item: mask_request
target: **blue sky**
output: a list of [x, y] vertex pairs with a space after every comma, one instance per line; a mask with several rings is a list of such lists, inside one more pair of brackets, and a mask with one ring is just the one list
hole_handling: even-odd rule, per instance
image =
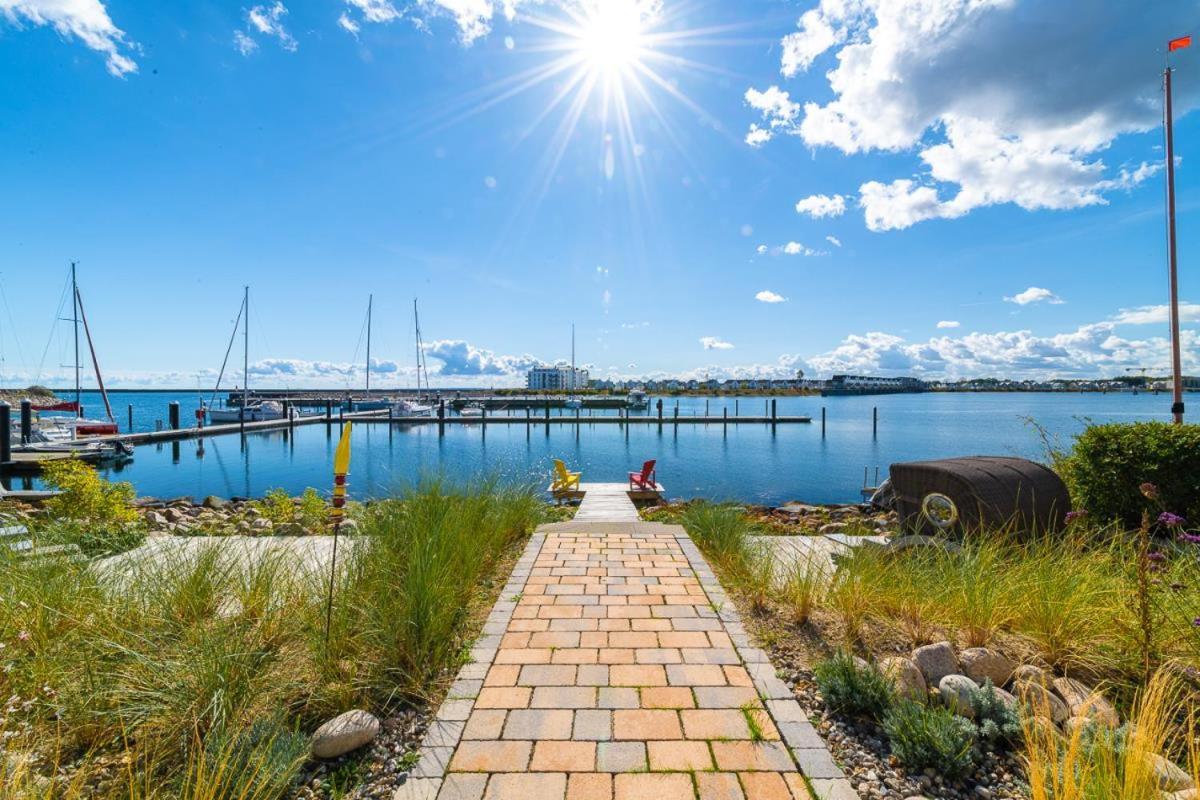
[[[126, 0], [0, 0], [0, 286], [0, 384], [66, 381], [67, 331], [53, 323], [71, 260], [75, 258], [102, 365], [116, 386], [207, 386], [220, 364], [244, 284], [252, 286], [251, 348], [258, 385], [344, 385], [361, 382], [361, 333], [368, 293], [375, 293], [376, 384], [411, 384], [413, 298], [418, 296], [435, 384], [512, 385], [530, 363], [568, 359], [570, 324], [577, 325], [579, 360], [600, 375], [815, 375], [841, 371], [959, 377], [1116, 375], [1130, 368], [1165, 372], [1168, 351], [1159, 84], [1165, 41], [1200, 19], [1197, 2], [1093, 2], [1085, 16], [1064, 3], [1023, 0], [742, 0], [330, 0], [156, 4]], [[1179, 233], [1186, 364], [1198, 371], [1200, 191], [1191, 166], [1200, 71], [1195, 48], [1176, 53]]]

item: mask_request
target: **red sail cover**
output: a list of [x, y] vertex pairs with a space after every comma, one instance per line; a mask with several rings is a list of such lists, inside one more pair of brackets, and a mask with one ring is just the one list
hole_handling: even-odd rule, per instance
[[35, 404], [32, 406], [34, 410], [41, 411], [57, 411], [74, 412], [78, 413], [78, 404], [72, 401], [65, 401], [60, 403], [43, 405]]
[[1172, 52], [1176, 50], [1183, 49], [1191, 46], [1192, 42], [1192, 35], [1177, 38], [1169, 41], [1168, 46], [1168, 51]]

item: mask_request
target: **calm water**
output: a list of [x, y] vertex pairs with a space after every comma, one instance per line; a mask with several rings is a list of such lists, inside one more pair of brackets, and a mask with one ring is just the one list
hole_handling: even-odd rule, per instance
[[[883, 477], [892, 462], [977, 454], [1016, 455], [1038, 459], [1045, 454], [1039, 434], [1026, 420], [1032, 419], [1067, 444], [1089, 419], [1096, 422], [1167, 419], [1169, 396], [1144, 394], [926, 394], [835, 398], [803, 397], [778, 398], [780, 415], [810, 415], [813, 425], [746, 426], [669, 426], [585, 425], [579, 428], [509, 425], [449, 427], [441, 438], [435, 426], [404, 428], [365, 424], [354, 427], [351, 493], [361, 498], [384, 495], [425, 475], [441, 473], [456, 479], [490, 476], [548, 484], [551, 458], [562, 458], [588, 481], [620, 481], [647, 458], [658, 459], [658, 476], [672, 498], [697, 496], [769, 504], [799, 499], [815, 502], [857, 501], [865, 466], [873, 483], [876, 466]], [[138, 447], [133, 461], [107, 477], [132, 482], [140, 494], [162, 497], [220, 495], [256, 496], [278, 486], [296, 494], [311, 485], [325, 491], [339, 429], [305, 425], [289, 435], [283, 431], [250, 435], [244, 443], [236, 436]], [[200, 398], [193, 393], [115, 393], [114, 410], [123, 430], [127, 422], [126, 405], [134, 405], [134, 430], [154, 430], [157, 420], [167, 421], [167, 403], [178, 399], [184, 424], [193, 419]], [[681, 416], [692, 414], [735, 412], [734, 398], [678, 398]], [[735, 405], [741, 414], [762, 414], [765, 406], [762, 398], [739, 398]], [[88, 392], [83, 401], [91, 417], [103, 413], [99, 397]], [[872, 438], [872, 406], [879, 407], [879, 436]], [[829, 414], [826, 436], [821, 438], [820, 414], [823, 405]], [[677, 399], [664, 399], [668, 422]]]

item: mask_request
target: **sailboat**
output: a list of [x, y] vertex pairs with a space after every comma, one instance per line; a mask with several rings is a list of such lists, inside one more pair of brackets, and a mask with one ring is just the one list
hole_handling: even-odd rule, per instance
[[[122, 461], [132, 456], [134, 446], [122, 441], [85, 441], [85, 437], [114, 435], [119, 432], [103, 380], [83, 305], [82, 296], [77, 284], [76, 263], [72, 261], [71, 270], [75, 356], [74, 362], [75, 382], [75, 402], [60, 403], [41, 407], [35, 423], [28, 432], [22, 432], [27, 443], [17, 449], [22, 451], [70, 453], [90, 461]], [[107, 414], [107, 420], [86, 419], [81, 412], [81, 364], [79, 356], [79, 331], [82, 323], [98, 386]], [[47, 415], [47, 411], [69, 411], [75, 414], [70, 417]]]
[[365, 375], [364, 398], [352, 404], [353, 410], [368, 411], [377, 411], [386, 410], [391, 404], [390, 400], [383, 398], [375, 400], [371, 399], [370, 377], [371, 371], [371, 347], [372, 327], [373, 295], [369, 295], [367, 314]]
[[[571, 367], [570, 376], [568, 382], [568, 388], [574, 392], [577, 388], [577, 377], [575, 362], [575, 327], [572, 323], [571, 336]], [[567, 409], [580, 409], [584, 406], [582, 399], [572, 393], [566, 400], [564, 404]]]
[[[74, 330], [74, 355], [75, 397], [73, 402], [55, 404], [38, 410], [43, 411], [74, 411], [75, 417], [39, 416], [38, 428], [43, 441], [60, 442], [66, 440], [75, 440], [81, 437], [118, 434], [119, 430], [103, 380], [83, 306], [82, 296], [77, 283], [76, 262], [71, 263], [71, 278], [73, 305], [72, 319]], [[81, 322], [89, 350], [97, 383], [105, 407], [107, 419], [103, 420], [83, 418], [81, 410], [81, 393], [80, 328]]]
[[210, 404], [203, 409], [210, 424], [230, 423], [243, 421], [250, 422], [284, 419], [285, 414], [283, 405], [276, 401], [259, 401], [251, 403], [249, 397], [248, 381], [249, 377], [248, 358], [249, 287], [245, 286], [242, 303], [216, 385], [213, 392], [213, 402], [215, 400], [239, 326], [243, 328], [244, 344], [244, 358], [242, 396], [240, 405], [236, 407], [215, 408]]
[[394, 415], [402, 417], [411, 417], [432, 416], [433, 408], [430, 403], [423, 401], [421, 393], [421, 375], [425, 373], [426, 393], [430, 393], [421, 332], [419, 321], [418, 302], [414, 297], [414, 317], [416, 360], [416, 396], [413, 400], [399, 399], [392, 405], [392, 411]]

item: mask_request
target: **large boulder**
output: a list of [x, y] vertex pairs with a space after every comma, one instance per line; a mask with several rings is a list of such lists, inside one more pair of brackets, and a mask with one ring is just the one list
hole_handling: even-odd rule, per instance
[[928, 685], [936, 687], [944, 676], [959, 673], [959, 665], [952, 646], [947, 640], [917, 648], [912, 653], [912, 659], [922, 673]]
[[322, 724], [313, 734], [311, 746], [313, 756], [325, 759], [335, 758], [358, 748], [372, 741], [380, 732], [380, 722], [375, 716], [364, 710], [350, 710]]
[[212, 495], [208, 495], [202, 502], [202, 507], [212, 510], [219, 510], [224, 509], [228, 504], [229, 502], [218, 496]]
[[970, 719], [974, 718], [974, 710], [971, 700], [972, 693], [978, 691], [980, 687], [969, 677], [959, 674], [951, 674], [942, 678], [938, 685], [938, 689], [941, 701], [946, 707], [958, 715]]
[[895, 656], [882, 659], [879, 663], [879, 669], [891, 682], [897, 696], [917, 701], [926, 701], [928, 696], [928, 686], [920, 669], [911, 659], [901, 656]]
[[1169, 760], [1157, 754], [1150, 754], [1150, 762], [1160, 790], [1169, 793], [1186, 791], [1195, 788], [1195, 784], [1191, 776], [1184, 770]]
[[1031, 715], [1048, 717], [1057, 725], [1063, 725], [1071, 715], [1069, 708], [1061, 699], [1050, 690], [1039, 684], [1031, 682], [1017, 682], [1014, 686], [1015, 694], [1028, 710]]
[[1067, 704], [1072, 716], [1089, 718], [1110, 728], [1116, 729], [1120, 723], [1119, 717], [1114, 707], [1100, 694], [1090, 689], [1079, 681], [1069, 678], [1063, 677], [1054, 679], [1052, 683], [1054, 692]]
[[959, 661], [962, 669], [962, 673], [977, 683], [982, 685], [985, 679], [990, 679], [994, 686], [1001, 687], [1007, 684], [1012, 675], [1015, 664], [1005, 656], [997, 651], [988, 648], [976, 647], [964, 649], [959, 655]]
[[1052, 676], [1046, 671], [1040, 667], [1033, 665], [1025, 664], [1017, 667], [1013, 672], [1012, 679], [1014, 683], [1033, 683], [1048, 689], [1052, 689]]

